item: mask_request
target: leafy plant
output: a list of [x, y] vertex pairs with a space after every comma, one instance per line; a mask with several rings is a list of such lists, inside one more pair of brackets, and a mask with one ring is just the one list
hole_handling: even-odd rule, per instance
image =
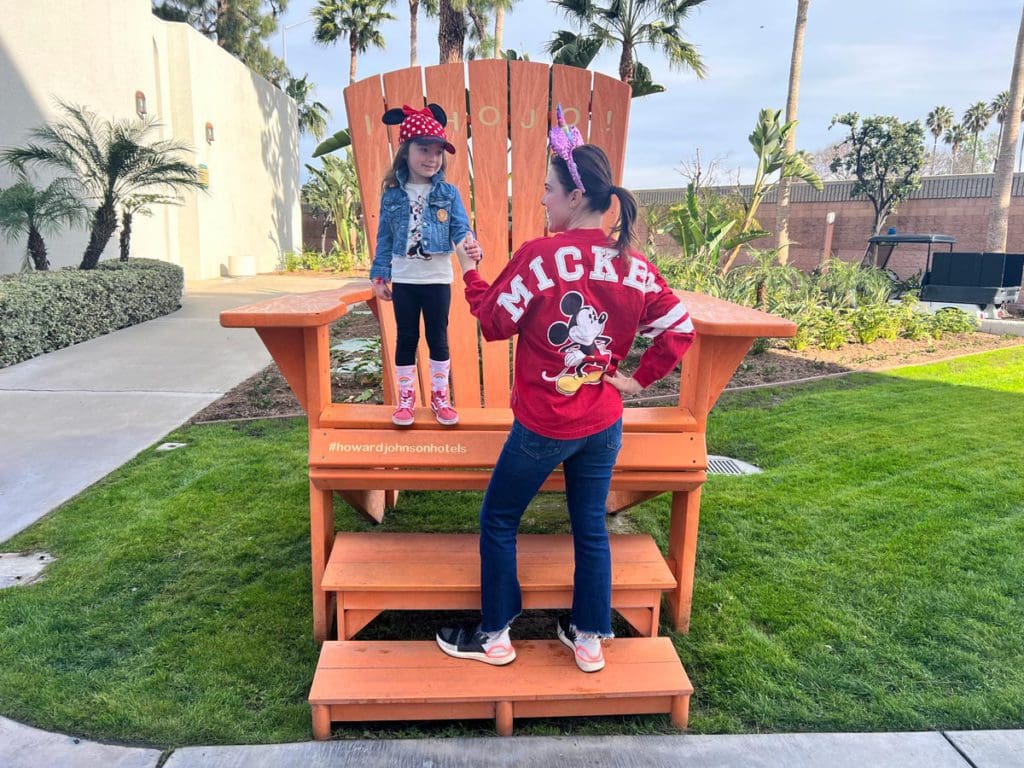
[[78, 226], [86, 221], [87, 209], [66, 181], [58, 179], [41, 190], [24, 178], [6, 190], [0, 190], [0, 232], [11, 242], [27, 235], [26, 268], [33, 267], [41, 272], [49, 269], [49, 263], [43, 235], [57, 232], [65, 225]]

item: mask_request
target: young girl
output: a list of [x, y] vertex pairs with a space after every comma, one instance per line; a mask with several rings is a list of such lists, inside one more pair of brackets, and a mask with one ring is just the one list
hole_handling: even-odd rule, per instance
[[421, 313], [430, 355], [431, 385], [430, 406], [439, 424], [455, 425], [459, 418], [449, 399], [450, 361], [447, 330], [453, 275], [450, 257], [453, 242], [459, 244], [475, 263], [483, 255], [471, 232], [468, 217], [457, 188], [444, 181], [445, 152], [454, 154], [455, 148], [445, 137], [446, 114], [441, 107], [433, 103], [420, 111], [407, 106], [386, 111], [381, 120], [388, 125], [399, 125], [400, 145], [384, 181], [376, 251], [369, 275], [377, 298], [393, 301], [397, 328], [395, 362], [399, 393], [392, 423], [403, 427], [413, 424], [415, 416], [415, 366]]
[[[574, 546], [575, 565], [572, 613], [559, 619], [556, 636], [572, 651], [578, 668], [589, 673], [605, 667], [601, 639], [611, 636], [611, 562], [604, 512], [612, 471], [621, 445], [623, 404], [620, 394], [634, 394], [671, 372], [694, 340], [694, 329], [688, 313], [651, 263], [632, 247], [638, 206], [630, 192], [613, 184], [609, 162], [600, 147], [582, 144], [579, 131], [562, 126], [551, 130], [553, 154], [541, 202], [547, 213], [550, 236], [524, 243], [491, 286], [480, 277], [473, 262], [459, 253], [467, 300], [486, 340], [503, 339], [518, 334], [512, 397], [513, 427], [494, 469], [480, 512], [481, 622], [441, 629], [436, 638], [441, 650], [450, 655], [502, 666], [516, 659], [508, 628], [523, 607], [517, 574], [516, 537], [523, 511], [551, 472], [562, 463]], [[627, 353], [638, 330], [654, 340], [631, 377], [615, 369]], [[614, 237], [602, 229], [602, 216], [616, 197], [622, 214]]]

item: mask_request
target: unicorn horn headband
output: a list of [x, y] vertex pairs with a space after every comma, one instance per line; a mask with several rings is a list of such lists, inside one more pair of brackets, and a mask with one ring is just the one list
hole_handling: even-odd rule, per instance
[[585, 194], [586, 190], [581, 180], [580, 174], [572, 154], [573, 149], [584, 144], [581, 134], [576, 126], [568, 126], [565, 121], [562, 107], [558, 103], [556, 110], [557, 126], [550, 128], [549, 139], [552, 151], [564, 160], [576, 187]]

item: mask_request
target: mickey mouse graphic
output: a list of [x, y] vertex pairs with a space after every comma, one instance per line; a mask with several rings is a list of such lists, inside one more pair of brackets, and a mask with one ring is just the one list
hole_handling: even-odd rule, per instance
[[603, 334], [608, 316], [606, 312], [598, 313], [594, 307], [586, 304], [584, 298], [579, 292], [571, 291], [563, 296], [560, 303], [561, 313], [567, 317], [568, 321], [556, 321], [549, 326], [547, 335], [549, 342], [559, 348], [559, 352], [564, 354], [564, 368], [559, 374], [552, 376], [542, 372], [544, 380], [555, 382], [557, 391], [565, 395], [573, 395], [585, 384], [597, 384], [612, 361], [612, 352], [607, 348], [612, 339]]

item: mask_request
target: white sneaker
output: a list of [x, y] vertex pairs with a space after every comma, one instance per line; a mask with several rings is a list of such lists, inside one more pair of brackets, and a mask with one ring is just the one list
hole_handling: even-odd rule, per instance
[[595, 672], [604, 668], [605, 663], [601, 641], [600, 637], [585, 635], [576, 631], [568, 617], [564, 616], [559, 618], [557, 631], [558, 637], [564, 644], [574, 652], [574, 658], [577, 665], [583, 672]]

